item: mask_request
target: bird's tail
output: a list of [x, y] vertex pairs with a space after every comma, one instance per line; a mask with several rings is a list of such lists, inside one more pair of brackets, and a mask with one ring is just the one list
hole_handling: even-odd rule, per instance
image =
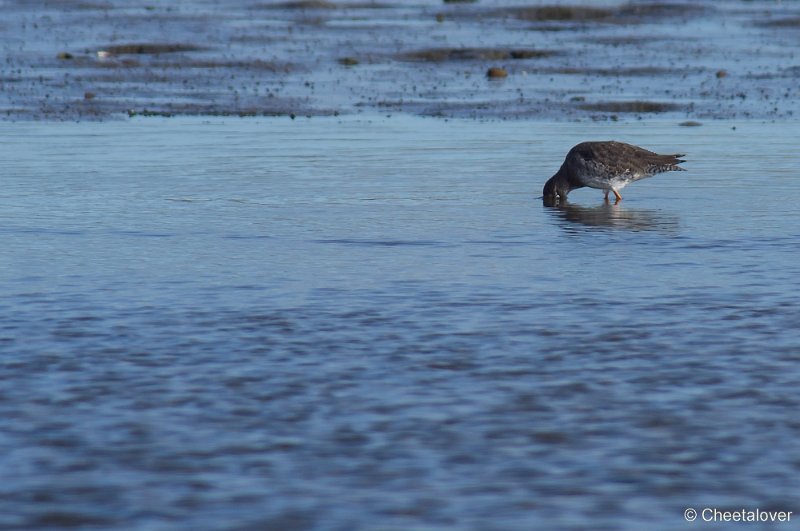
[[670, 171], [686, 171], [686, 169], [677, 165], [686, 161], [680, 157], [685, 157], [685, 154], [674, 154], [672, 155], [661, 155], [657, 161], [651, 166], [650, 170], [654, 173], [658, 173]]

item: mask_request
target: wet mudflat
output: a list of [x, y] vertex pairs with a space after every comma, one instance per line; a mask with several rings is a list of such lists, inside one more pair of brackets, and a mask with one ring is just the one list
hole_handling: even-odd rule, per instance
[[474, 2], [334, 2], [322, 1], [268, 2], [199, 0], [190, 2], [100, 0], [96, 2], [4, 0], [0, 54], [0, 118], [75, 119], [123, 117], [128, 114], [163, 115], [323, 115], [382, 112], [456, 117], [612, 120], [658, 115], [684, 119], [737, 118], [790, 118], [798, 113], [800, 64], [795, 54], [800, 40], [800, 6], [791, 2], [758, 1], [593, 3], [565, 5], [497, 0]]
[[[0, 193], [0, 313], [0, 528], [17, 529], [81, 527], [87, 529], [682, 529], [684, 508], [794, 510], [800, 482], [798, 445], [800, 300], [796, 123], [710, 122], [700, 127], [680, 127], [674, 122], [503, 122], [350, 116], [306, 119], [139, 118], [98, 123], [0, 123], [3, 187]], [[537, 196], [568, 147], [586, 138], [615, 138], [663, 152], [687, 152], [686, 170], [628, 186], [620, 205], [604, 204], [598, 190], [577, 190], [562, 209], [544, 208]]]

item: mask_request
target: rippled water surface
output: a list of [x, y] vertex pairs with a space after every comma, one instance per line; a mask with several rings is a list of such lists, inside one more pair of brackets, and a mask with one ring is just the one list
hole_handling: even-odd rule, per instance
[[[688, 129], [669, 122], [609, 123], [487, 123], [413, 118], [258, 120], [149, 119], [93, 124], [0, 123], [0, 296], [0, 528], [79, 527], [104, 529], [382, 529], [685, 528], [685, 507], [800, 510], [800, 420], [800, 243], [797, 123], [716, 122]], [[665, 174], [627, 187], [620, 205], [607, 205], [598, 190], [576, 190], [562, 209], [545, 208], [538, 199], [543, 182], [557, 169], [569, 147], [582, 140], [615, 138], [662, 152], [687, 152], [686, 172]]]

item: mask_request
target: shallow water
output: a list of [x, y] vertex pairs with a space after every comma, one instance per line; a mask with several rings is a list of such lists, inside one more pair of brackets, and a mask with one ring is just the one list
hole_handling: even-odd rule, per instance
[[[796, 123], [717, 122], [687, 129], [670, 122], [595, 124], [445, 121], [410, 117], [251, 120], [153, 119], [93, 124], [0, 124], [3, 187], [0, 191], [0, 349], [0, 528], [85, 526], [103, 529], [380, 529], [683, 528], [685, 507], [795, 509], [799, 484], [800, 284]], [[620, 205], [605, 205], [598, 190], [577, 190], [563, 209], [544, 208], [537, 197], [570, 146], [582, 140], [615, 138], [662, 152], [686, 152], [686, 169], [630, 185]]]

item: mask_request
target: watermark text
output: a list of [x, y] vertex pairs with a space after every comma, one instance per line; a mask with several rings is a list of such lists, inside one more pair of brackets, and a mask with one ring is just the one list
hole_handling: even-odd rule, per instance
[[691, 507], [684, 510], [684, 518], [691, 523], [697, 520], [711, 523], [724, 522], [747, 522], [755, 523], [780, 522], [790, 522], [793, 512], [791, 511], [776, 511], [756, 509], [741, 509], [731, 510], [708, 507], [697, 510]]

